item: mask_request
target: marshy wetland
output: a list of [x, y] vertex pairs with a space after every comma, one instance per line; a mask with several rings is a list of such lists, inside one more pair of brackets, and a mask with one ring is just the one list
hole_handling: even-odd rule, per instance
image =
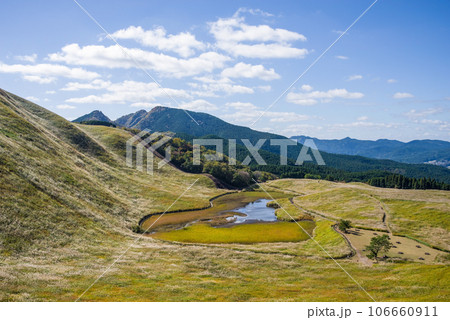
[[[204, 209], [153, 215], [141, 222], [141, 228], [145, 230], [151, 227], [150, 237], [164, 240], [194, 243], [248, 243], [271, 242], [295, 242], [308, 240], [316, 224], [311, 220], [297, 222], [302, 225], [303, 231], [295, 222], [279, 221], [276, 214], [276, 209], [267, 205], [271, 200], [265, 192], [239, 192], [220, 196], [211, 201], [211, 207]], [[281, 192], [270, 193], [276, 199], [287, 199], [291, 195]]]

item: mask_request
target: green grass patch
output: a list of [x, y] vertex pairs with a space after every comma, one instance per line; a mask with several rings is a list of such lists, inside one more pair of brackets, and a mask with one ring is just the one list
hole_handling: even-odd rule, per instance
[[283, 221], [289, 221], [296, 220], [294, 221], [307, 220], [312, 220], [312, 217], [302, 210], [298, 208], [290, 202], [290, 200], [286, 198], [282, 199], [280, 199], [277, 201], [280, 206], [280, 208], [276, 209], [275, 214], [278, 220]]
[[[276, 223], [254, 224], [247, 224], [235, 226], [227, 228], [215, 228], [205, 224], [198, 224], [178, 230], [169, 232], [157, 233], [153, 237], [158, 239], [181, 242], [196, 243], [243, 243], [248, 244], [262, 242], [295, 242], [307, 240], [310, 237], [295, 223], [281, 222]], [[300, 225], [311, 235], [315, 225], [313, 221], [301, 221]]]

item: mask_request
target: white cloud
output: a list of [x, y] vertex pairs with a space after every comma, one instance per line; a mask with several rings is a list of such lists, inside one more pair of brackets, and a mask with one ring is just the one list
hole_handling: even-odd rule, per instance
[[96, 79], [91, 82], [87, 83], [74, 82], [70, 82], [65, 85], [66, 86], [62, 88], [59, 90], [66, 91], [76, 91], [85, 89], [88, 90], [97, 90], [104, 89], [113, 84], [109, 81], [105, 81], [100, 79]]
[[223, 68], [226, 61], [230, 61], [230, 58], [215, 52], [206, 52], [196, 57], [185, 59], [181, 59], [160, 53], [156, 53], [135, 48], [126, 49], [126, 54], [119, 46], [115, 45], [107, 47], [99, 45], [90, 45], [81, 47], [77, 44], [71, 44], [62, 48], [61, 52], [50, 54], [48, 58], [52, 61], [61, 61], [69, 64], [82, 65], [88, 65], [109, 68], [138, 68], [137, 64], [144, 68], [148, 68], [157, 72], [164, 76], [179, 78], [183, 77], [196, 75], [207, 72], [209, 73], [218, 68]]
[[308, 92], [313, 90], [313, 87], [309, 85], [305, 84], [301, 86], [301, 90], [304, 91]]
[[234, 15], [235, 16], [239, 16], [240, 13], [249, 13], [253, 15], [258, 15], [266, 17], [270, 17], [274, 16], [273, 14], [263, 11], [260, 9], [243, 8], [239, 8]]
[[99, 95], [91, 95], [83, 97], [73, 98], [67, 99], [66, 102], [71, 103], [77, 103], [88, 104], [86, 103], [109, 104], [142, 103], [154, 102], [158, 98], [168, 98], [167, 94], [175, 98], [191, 98], [191, 96], [183, 90], [159, 87], [156, 83], [152, 82], [148, 83], [144, 82], [128, 81], [117, 83], [113, 83], [106, 87], [106, 93]]
[[194, 100], [180, 105], [181, 108], [190, 110], [195, 111], [211, 111], [218, 110], [217, 106], [207, 101], [202, 99], [197, 99], [199, 100]]
[[399, 81], [395, 79], [394, 79], [389, 79], [388, 78], [387, 83], [395, 83]]
[[284, 123], [300, 121], [304, 121], [310, 119], [309, 116], [292, 112], [280, 112], [268, 111], [263, 113], [263, 110], [254, 109], [248, 110], [240, 109], [239, 111], [234, 113], [223, 115], [222, 117], [236, 123], [243, 123], [247, 124], [252, 122], [259, 118], [262, 113], [262, 118], [266, 118], [266, 121], [280, 123]]
[[240, 62], [230, 68], [224, 69], [221, 74], [223, 77], [234, 78], [257, 78], [268, 81], [280, 78], [280, 75], [275, 72], [273, 68], [267, 69], [262, 65], [253, 65]]
[[283, 123], [300, 121], [304, 121], [310, 119], [310, 117], [306, 115], [298, 114], [291, 112], [267, 112], [263, 115], [270, 118], [269, 121], [272, 122], [279, 122]]
[[245, 86], [233, 84], [231, 80], [227, 78], [223, 78], [215, 79], [212, 77], [199, 77], [194, 78], [202, 83], [191, 82], [187, 84], [193, 89], [192, 94], [203, 97], [218, 97], [218, 93], [222, 92], [228, 95], [237, 94], [253, 94], [254, 90], [251, 88]]
[[116, 31], [111, 36], [116, 39], [127, 39], [134, 40], [147, 47], [154, 47], [163, 51], [172, 51], [177, 53], [183, 57], [187, 57], [192, 56], [195, 52], [195, 50], [203, 50], [206, 46], [201, 41], [196, 40], [195, 36], [188, 32], [183, 32], [175, 35], [169, 34], [168, 36], [166, 30], [162, 27], [158, 27], [152, 30], [145, 30], [141, 27], [131, 26], [130, 27]]
[[410, 93], [402, 92], [398, 92], [394, 94], [393, 97], [395, 99], [412, 98], [415, 96]]
[[295, 123], [297, 124], [292, 124], [285, 127], [280, 131], [282, 134], [289, 137], [295, 135], [303, 134], [311, 136], [314, 134], [311, 132], [318, 132], [316, 133], [322, 132], [323, 128], [323, 127], [311, 124], [299, 124]]
[[18, 60], [28, 62], [35, 63], [35, 62], [37, 58], [37, 54], [33, 54], [29, 55], [23, 55], [15, 56], [14, 58]]
[[332, 89], [327, 91], [314, 91], [298, 93], [291, 92], [287, 95], [286, 100], [288, 102], [300, 105], [312, 105], [316, 104], [320, 101], [321, 102], [329, 102], [336, 98], [347, 99], [358, 99], [364, 96], [362, 93], [356, 92], [350, 92], [345, 89]]
[[39, 98], [32, 96], [27, 96], [29, 97], [25, 97], [25, 99], [33, 102], [39, 102], [40, 100]]
[[209, 24], [210, 28], [210, 32], [215, 38], [217, 47], [235, 56], [239, 56], [253, 58], [303, 58], [308, 53], [308, 49], [301, 49], [290, 46], [293, 41], [306, 41], [306, 37], [302, 34], [284, 29], [277, 28], [273, 28], [267, 25], [249, 25], [245, 23], [245, 18], [239, 15], [239, 9], [234, 16], [230, 18], [221, 18], [216, 21]]
[[444, 109], [440, 108], [427, 108], [429, 109], [421, 110], [411, 109], [410, 111], [404, 114], [407, 117], [412, 119], [419, 118], [423, 118], [429, 115], [442, 113]]
[[354, 74], [356, 75], [352, 75], [347, 78], [347, 81], [359, 80], [363, 78], [363, 76], [362, 75]]
[[54, 90], [49, 90], [45, 91], [46, 94], [50, 94], [51, 95], [56, 93], [56, 91]]
[[131, 107], [148, 108], [152, 108], [160, 105], [161, 104], [153, 103], [141, 102], [138, 102], [130, 104]]
[[271, 86], [269, 85], [264, 85], [262, 86], [256, 86], [258, 87], [255, 87], [263, 92], [267, 92], [271, 91]]
[[24, 79], [29, 81], [41, 83], [49, 83], [55, 81], [58, 77], [62, 77], [81, 80], [91, 80], [96, 78], [100, 76], [98, 73], [85, 70], [81, 68], [70, 68], [66, 66], [53, 64], [45, 64], [27, 65], [19, 64], [9, 65], [0, 63], [0, 73], [18, 73], [22, 75]]
[[71, 105], [65, 104], [59, 104], [61, 105], [57, 105], [56, 108], [59, 109], [76, 109], [76, 107]]
[[253, 104], [249, 102], [242, 102], [236, 101], [238, 102], [229, 102], [225, 104], [226, 106], [234, 108], [240, 110], [255, 110], [259, 108]]
[[355, 122], [339, 124], [334, 124], [329, 128], [335, 130], [349, 128], [361, 127], [362, 128], [391, 128], [396, 127], [399, 125], [392, 123], [378, 123], [363, 121], [357, 121]]
[[419, 123], [426, 124], [435, 124], [433, 125], [440, 124], [444, 124], [445, 122], [441, 120], [431, 119], [423, 119], [419, 121], [421, 122]]
[[305, 106], [309, 106], [317, 104], [319, 102], [315, 99], [313, 99], [305, 98], [297, 96], [293, 93], [289, 93], [287, 96], [286, 101], [292, 103], [299, 105]]
[[269, 59], [272, 58], [304, 58], [309, 51], [306, 49], [299, 49], [290, 47], [285, 45], [277, 44], [256, 44], [252, 45], [244, 44], [236, 44], [228, 42], [220, 44], [220, 48], [230, 53], [235, 56], [239, 56], [253, 58]]
[[368, 117], [366, 116], [360, 116], [362, 117], [358, 117], [357, 120], [360, 121], [364, 121], [368, 120]]
[[337, 59], [344, 60], [348, 60], [349, 58], [349, 57], [341, 55], [335, 56]]
[[24, 79], [31, 82], [36, 82], [40, 84], [48, 84], [53, 82], [57, 80], [56, 79], [55, 77], [46, 77], [31, 75], [23, 75], [23, 79]]

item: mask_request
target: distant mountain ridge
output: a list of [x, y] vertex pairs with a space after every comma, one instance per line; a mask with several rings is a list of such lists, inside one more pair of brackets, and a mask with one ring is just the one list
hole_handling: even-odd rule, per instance
[[305, 139], [312, 139], [319, 150], [336, 154], [357, 155], [378, 159], [387, 159], [407, 163], [424, 163], [437, 164], [445, 166], [450, 166], [450, 142], [439, 140], [414, 140], [407, 143], [395, 140], [381, 139], [375, 141], [346, 138], [338, 140], [336, 139], [331, 140], [315, 138], [301, 135], [302, 136], [293, 136], [290, 138], [304, 144]]
[[[279, 165], [280, 146], [270, 144], [268, 140], [273, 139], [289, 139], [286, 137], [271, 133], [258, 131], [242, 126], [231, 124], [207, 113], [188, 111], [181, 109], [158, 106], [148, 112], [141, 110], [121, 117], [115, 121], [117, 125], [141, 130], [146, 129], [163, 132], [171, 131], [177, 134], [184, 134], [192, 139], [196, 137], [215, 136], [224, 139], [236, 139], [237, 143], [243, 146], [242, 139], [248, 139], [254, 146], [259, 139], [267, 139], [261, 149], [268, 152], [264, 154], [272, 160], [266, 162], [270, 165]], [[401, 163], [390, 160], [382, 160], [353, 155], [336, 154], [325, 152], [320, 152], [327, 167], [350, 172], [384, 171], [417, 178], [426, 177], [431, 177], [443, 182], [450, 183], [450, 170], [446, 168], [423, 164], [409, 164]], [[300, 153], [302, 145], [289, 146], [287, 151], [288, 163], [293, 164]], [[227, 155], [227, 147], [223, 151]], [[243, 161], [238, 154], [238, 160]], [[191, 115], [196, 121], [192, 120]]]
[[73, 122], [79, 123], [87, 121], [97, 121], [108, 122], [113, 123], [113, 121], [111, 120], [99, 110], [95, 110], [90, 113], [82, 116], [72, 121]]

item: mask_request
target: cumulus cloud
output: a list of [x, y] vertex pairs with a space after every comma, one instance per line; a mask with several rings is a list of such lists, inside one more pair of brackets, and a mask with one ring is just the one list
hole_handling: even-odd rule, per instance
[[203, 97], [218, 97], [218, 93], [222, 92], [228, 95], [235, 94], [253, 94], [255, 89], [248, 87], [244, 86], [235, 84], [228, 78], [219, 78], [217, 79], [213, 77], [197, 77], [194, 79], [200, 82], [191, 82], [187, 84], [193, 89], [192, 94]]
[[114, 104], [137, 103], [147, 103], [152, 102], [159, 98], [167, 98], [169, 96], [176, 98], [185, 98], [190, 100], [191, 96], [183, 90], [159, 87], [156, 83], [152, 82], [148, 83], [144, 82], [130, 81], [125, 81], [118, 83], [113, 83], [105, 88], [107, 92], [99, 95], [90, 95], [82, 97], [72, 98], [67, 99], [66, 102], [71, 103], [76, 103], [85, 104], [89, 103], [104, 104]]
[[284, 29], [277, 28], [273, 28], [267, 25], [249, 25], [245, 23], [245, 18], [239, 15], [239, 10], [232, 18], [221, 18], [216, 21], [209, 24], [210, 28], [210, 32], [215, 38], [217, 47], [235, 56], [239, 56], [253, 58], [302, 58], [308, 53], [308, 49], [301, 49], [292, 47], [292, 42], [297, 41], [306, 41], [306, 37], [302, 34]]
[[391, 128], [399, 126], [397, 125], [399, 124], [391, 123], [378, 123], [363, 121], [356, 121], [356, 122], [337, 124], [333, 124], [330, 129], [338, 129], [353, 128], [357, 127], [368, 128]]
[[314, 131], [316, 136], [319, 133], [323, 133], [323, 127], [321, 126], [310, 124], [292, 124], [287, 126], [286, 126], [282, 129], [280, 131], [282, 134], [289, 137], [290, 136], [302, 134], [310, 135], [312, 136]]
[[185, 59], [181, 59], [160, 53], [156, 53], [136, 48], [131, 48], [125, 49], [126, 53], [118, 45], [114, 45], [107, 47], [100, 45], [90, 45], [81, 47], [77, 44], [71, 44], [62, 48], [61, 52], [50, 54], [48, 58], [52, 61], [64, 62], [68, 64], [91, 66], [110, 68], [138, 68], [139, 66], [153, 70], [164, 76], [169, 76], [177, 78], [196, 75], [207, 72], [211, 72], [216, 69], [224, 67], [225, 62], [231, 58], [215, 52], [206, 52], [196, 57]]
[[352, 75], [347, 78], [347, 81], [351, 81], [358, 80], [362, 79], [363, 77], [362, 75], [354, 74], [356, 75]]
[[261, 86], [257, 86], [256, 88], [263, 92], [267, 92], [271, 91], [271, 86], [269, 85], [265, 85]]
[[356, 92], [350, 92], [345, 89], [333, 89], [326, 91], [317, 91], [303, 92], [299, 93], [291, 92], [287, 95], [286, 100], [288, 102], [300, 105], [312, 105], [316, 104], [320, 101], [321, 102], [329, 102], [336, 98], [347, 99], [358, 99], [364, 96], [362, 93]]
[[266, 12], [260, 9], [244, 8], [239, 8], [234, 15], [235, 16], [239, 16], [241, 12], [242, 13], [249, 13], [253, 15], [259, 15], [265, 17], [270, 17], [274, 16], [273, 14]]
[[389, 84], [394, 83], [398, 82], [398, 80], [394, 79], [389, 79], [388, 78], [387, 83], [391, 83]]
[[261, 109], [260, 112], [256, 112], [253, 109], [247, 110], [242, 109], [237, 112], [231, 114], [227, 114], [222, 117], [236, 123], [243, 123], [247, 124], [252, 122], [259, 118], [261, 114], [263, 118], [270, 122], [275, 123], [284, 123], [300, 121], [304, 121], [310, 119], [310, 117], [306, 115], [299, 114], [291, 112], [278, 112], [268, 111], [264, 113]]
[[443, 112], [444, 110], [441, 108], [426, 108], [428, 109], [420, 110], [412, 109], [406, 113], [404, 115], [409, 118], [413, 119], [418, 118], [423, 118], [429, 115], [438, 114]]
[[202, 50], [206, 48], [205, 44], [197, 40], [194, 35], [188, 32], [184, 32], [174, 35], [170, 34], [168, 35], [166, 30], [162, 27], [158, 27], [152, 30], [145, 30], [141, 27], [132, 26], [117, 31], [110, 35], [116, 39], [123, 39], [134, 40], [143, 45], [149, 47], [154, 47], [162, 51], [171, 51], [176, 53], [183, 57], [187, 57], [192, 56], [195, 52], [195, 50]]
[[237, 101], [235, 102], [229, 102], [225, 104], [226, 106], [234, 108], [240, 110], [255, 110], [259, 108], [253, 104], [249, 102], [243, 102]]
[[41, 100], [37, 97], [33, 96], [27, 96], [29, 97], [25, 97], [25, 99], [33, 102], [38, 102]]
[[100, 76], [98, 73], [85, 70], [81, 68], [70, 68], [66, 66], [62, 65], [52, 64], [39, 64], [31, 65], [15, 64], [11, 65], [0, 63], [0, 73], [15, 73], [22, 74], [23, 78], [28, 81], [37, 82], [42, 84], [54, 82], [58, 77], [62, 77], [81, 80], [91, 80]]
[[221, 74], [223, 77], [234, 78], [257, 78], [268, 81], [280, 78], [280, 75], [275, 72], [273, 68], [267, 69], [262, 65], [253, 65], [240, 62], [233, 66], [234, 67], [224, 69]]
[[305, 84], [301, 86], [301, 90], [304, 91], [308, 92], [313, 90], [313, 87], [307, 84]]
[[344, 60], [348, 60], [349, 58], [349, 57], [341, 55], [335, 56], [337, 59]]
[[356, 119], [359, 121], [364, 121], [368, 120], [368, 117], [366, 116], [361, 116]]
[[188, 102], [186, 102], [180, 105], [181, 108], [190, 110], [195, 111], [204, 111], [208, 112], [211, 111], [218, 110], [217, 106], [207, 101], [202, 99], [197, 99], [199, 100], [195, 100]]
[[14, 58], [17, 60], [33, 63], [35, 63], [37, 58], [37, 54], [32, 54], [30, 55], [23, 55], [15, 56]]
[[23, 79], [31, 82], [35, 82], [41, 84], [48, 84], [53, 82], [56, 81], [56, 77], [47, 77], [31, 75], [23, 75]]
[[100, 79], [96, 79], [92, 81], [87, 83], [74, 82], [70, 82], [65, 85], [66, 86], [60, 89], [60, 90], [65, 91], [69, 91], [90, 90], [97, 90], [104, 89], [111, 85], [111, 81], [105, 81]]
[[402, 92], [398, 92], [394, 94], [393, 97], [395, 99], [412, 98], [415, 96], [410, 93]]

